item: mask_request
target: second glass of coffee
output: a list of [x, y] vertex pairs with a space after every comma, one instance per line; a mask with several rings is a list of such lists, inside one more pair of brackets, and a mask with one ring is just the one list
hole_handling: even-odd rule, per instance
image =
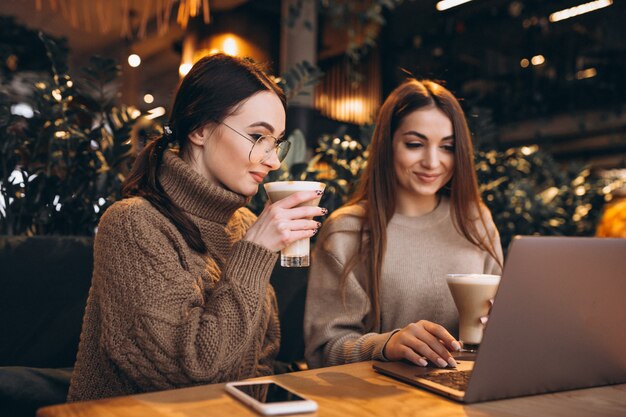
[[496, 275], [478, 274], [449, 274], [447, 277], [447, 283], [457, 308], [459, 315], [459, 338], [463, 344], [463, 349], [467, 351], [476, 351], [482, 340], [484, 326], [480, 318], [488, 315], [490, 310], [491, 305], [490, 300], [494, 298], [500, 281], [500, 276]]
[[[274, 203], [300, 191], [315, 191], [319, 190], [323, 191], [325, 187], [324, 183], [309, 181], [281, 181], [277, 182], [266, 183], [264, 187], [270, 201]], [[306, 238], [295, 242], [281, 250], [281, 266], [286, 267], [308, 267], [310, 264], [310, 239]], [[322, 195], [317, 198], [306, 202], [299, 206], [318, 206]]]

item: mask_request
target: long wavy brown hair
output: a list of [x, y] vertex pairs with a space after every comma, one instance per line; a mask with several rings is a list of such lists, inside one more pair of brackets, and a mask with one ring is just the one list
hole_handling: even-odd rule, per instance
[[347, 275], [359, 264], [365, 265], [367, 276], [365, 282], [367, 293], [372, 307], [367, 322], [371, 330], [380, 324], [380, 314], [379, 291], [381, 274], [387, 242], [387, 224], [395, 213], [397, 180], [394, 167], [393, 137], [396, 130], [406, 116], [418, 110], [431, 107], [441, 110], [452, 122], [455, 141], [454, 154], [454, 170], [450, 181], [439, 190], [439, 194], [449, 196], [454, 226], [467, 240], [488, 253], [501, 265], [496, 251], [493, 237], [488, 233], [483, 237], [477, 227], [477, 220], [484, 226], [483, 230], [489, 230], [483, 213], [474, 164], [474, 152], [471, 135], [461, 106], [453, 94], [441, 85], [432, 81], [411, 79], [406, 81], [394, 90], [384, 102], [379, 113], [369, 150], [368, 163], [357, 189], [347, 205], [360, 204], [365, 208], [360, 231], [359, 247], [354, 257], [345, 265], [341, 278], [341, 289], [345, 293]]

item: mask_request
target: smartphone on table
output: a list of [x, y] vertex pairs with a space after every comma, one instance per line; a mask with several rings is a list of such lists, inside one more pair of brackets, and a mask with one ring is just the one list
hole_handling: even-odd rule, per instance
[[226, 383], [225, 390], [234, 397], [263, 415], [275, 415], [301, 413], [308, 413], [316, 411], [318, 407], [316, 402], [305, 398], [294, 392], [272, 381], [266, 381], [234, 382]]

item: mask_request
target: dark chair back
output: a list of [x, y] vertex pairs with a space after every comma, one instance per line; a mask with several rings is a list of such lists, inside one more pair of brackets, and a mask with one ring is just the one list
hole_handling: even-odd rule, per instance
[[17, 366], [47, 368], [73, 367], [76, 356], [86, 301], [90, 285], [93, 265], [93, 239], [88, 237], [47, 236], [29, 237], [18, 236], [14, 237], [1, 236], [0, 244], [0, 366]]

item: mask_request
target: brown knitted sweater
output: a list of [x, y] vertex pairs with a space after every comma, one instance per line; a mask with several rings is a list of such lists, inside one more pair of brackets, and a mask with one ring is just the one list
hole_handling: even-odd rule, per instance
[[68, 397], [69, 402], [234, 380], [270, 374], [279, 345], [280, 333], [275, 295], [268, 281], [278, 255], [260, 246], [242, 239], [246, 231], [255, 220], [255, 216], [243, 207], [247, 200], [242, 196], [212, 185], [171, 152], [166, 151], [160, 174], [160, 181], [168, 195], [197, 225], [208, 248], [206, 256], [190, 249], [175, 226], [143, 198], [131, 198], [120, 201], [111, 206], [102, 217], [94, 244], [94, 273], [84, 318], [80, 344]]

